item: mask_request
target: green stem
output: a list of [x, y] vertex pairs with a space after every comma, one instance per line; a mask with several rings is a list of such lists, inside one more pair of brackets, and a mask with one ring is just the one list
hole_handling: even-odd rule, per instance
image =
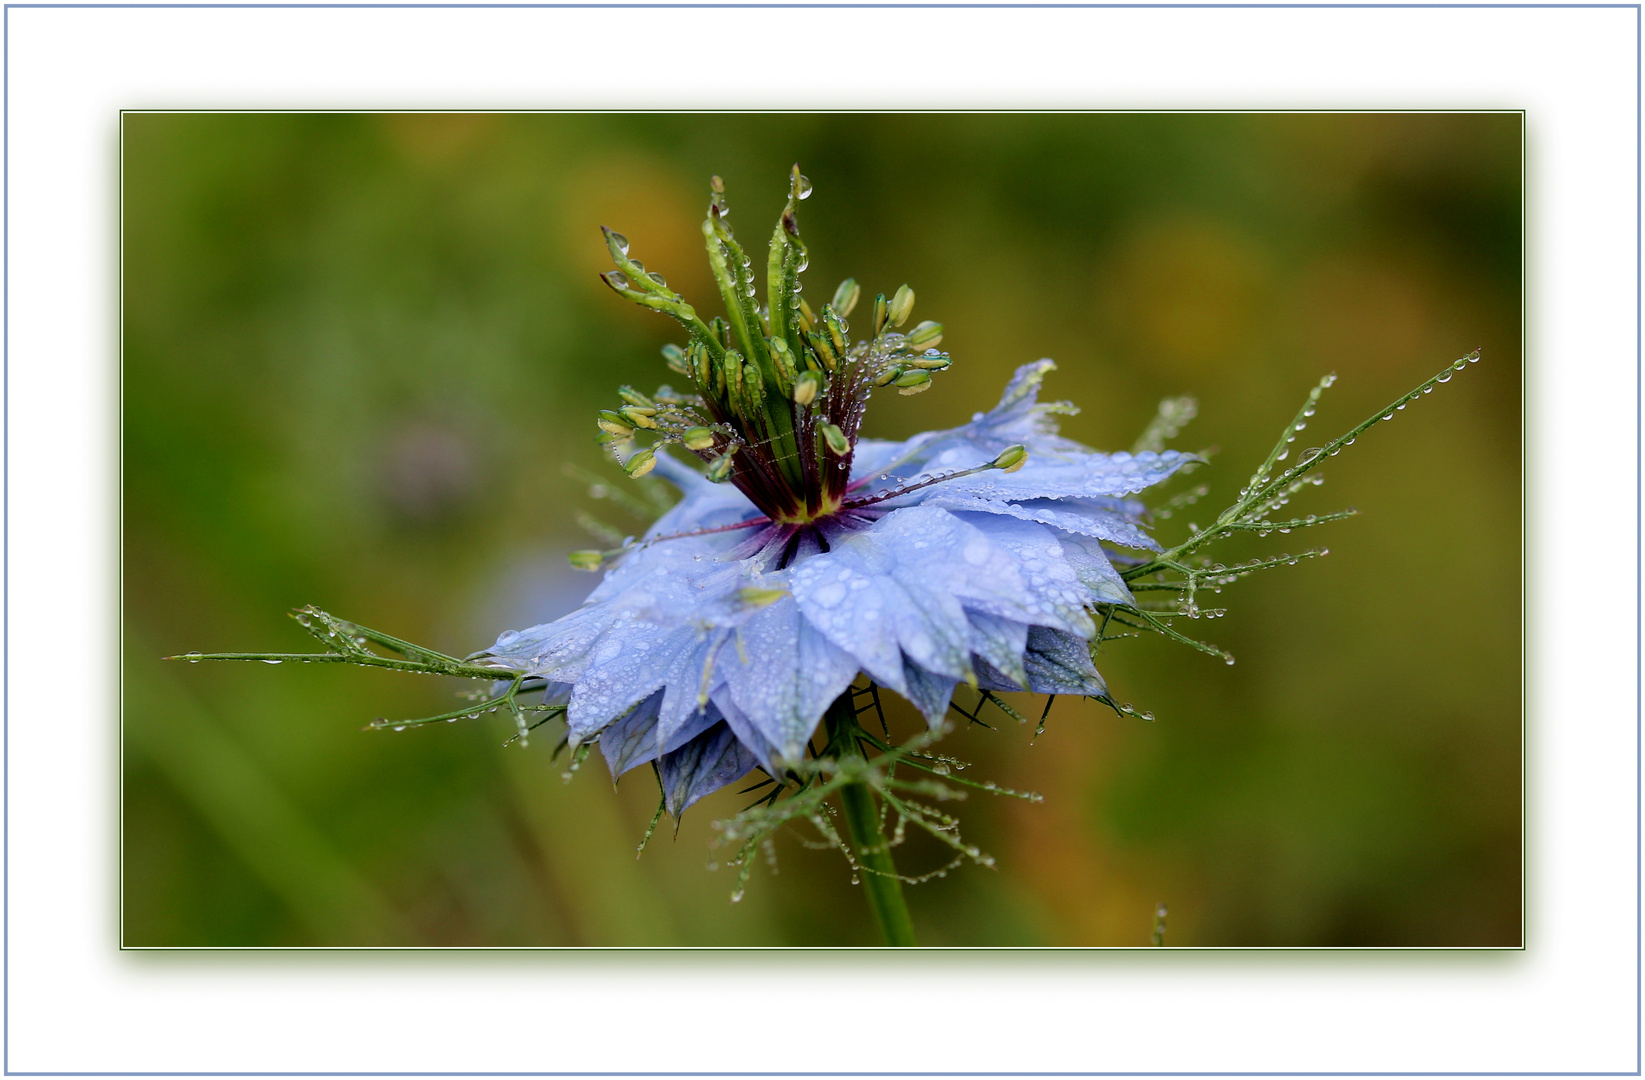
[[[841, 797], [855, 858], [861, 869], [859, 875], [877, 924], [887, 944], [893, 946], [915, 946], [912, 922], [902, 891], [902, 886], [880, 823], [880, 813], [869, 785], [860, 781], [847, 784], [841, 789]], [[825, 716], [830, 749], [837, 759], [863, 758], [851, 690], [847, 690], [829, 708]]]

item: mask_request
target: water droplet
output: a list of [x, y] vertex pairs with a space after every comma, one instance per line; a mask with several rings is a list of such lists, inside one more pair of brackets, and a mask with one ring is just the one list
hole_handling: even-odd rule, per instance
[[283, 662], [279, 659], [271, 659], [264, 659], [263, 662], [269, 664], [277, 665]]
[[806, 177], [802, 175], [797, 178], [797, 184], [795, 194], [799, 200], [807, 199], [811, 195], [813, 188], [811, 181]]
[[405, 730], [405, 725], [402, 724], [393, 726], [392, 730], [398, 732]]
[[451, 723], [455, 723], [458, 718], [454, 716], [447, 718], [446, 722]]
[[1404, 410], [1408, 403], [1402, 403], [1397, 406], [1397, 410]]
[[1453, 369], [1448, 369], [1437, 377], [1437, 382], [1444, 383], [1449, 381], [1453, 376]]
[[1231, 666], [1235, 664], [1235, 659], [1230, 656], [1225, 658], [1225, 665]]
[[609, 235], [609, 239], [619, 253], [625, 257], [628, 253], [630, 248], [630, 244], [628, 240], [624, 235], [612, 231]]
[[731, 894], [730, 899], [732, 903], [736, 903], [740, 902], [744, 895], [743, 890], [739, 889]]

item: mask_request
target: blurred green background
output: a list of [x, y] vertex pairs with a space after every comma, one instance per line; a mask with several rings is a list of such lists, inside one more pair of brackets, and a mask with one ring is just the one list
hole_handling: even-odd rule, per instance
[[[1228, 502], [1321, 374], [1340, 373], [1315, 422], [1322, 442], [1474, 347], [1486, 358], [1333, 461], [1299, 513], [1358, 506], [1357, 520], [1223, 550], [1223, 559], [1328, 544], [1332, 555], [1230, 587], [1227, 618], [1194, 626], [1238, 655], [1235, 667], [1158, 640], [1114, 642], [1099, 661], [1117, 696], [1159, 716], [1152, 725], [1064, 699], [1037, 741], [1013, 723], [959, 732], [943, 745], [986, 777], [1045, 794], [1042, 806], [975, 797], [960, 808], [967, 834], [998, 858], [909, 891], [920, 940], [933, 945], [1145, 945], [1162, 901], [1171, 945], [1517, 945], [1521, 943], [1521, 118], [1517, 115], [126, 115], [123, 124], [124, 577], [123, 938], [125, 945], [873, 945], [865, 903], [840, 857], [785, 838], [738, 905], [710, 824], [743, 802], [721, 791], [634, 859], [657, 794], [645, 769], [613, 791], [598, 755], [568, 784], [546, 738], [503, 750], [508, 721], [496, 718], [395, 735], [360, 731], [369, 719], [446, 711], [456, 684], [349, 668], [160, 663], [161, 655], [201, 649], [304, 649], [311, 643], [282, 613], [304, 602], [458, 655], [571, 610], [595, 581], [566, 568], [565, 551], [589, 545], [578, 511], [641, 530], [566, 466], [626, 483], [594, 446], [593, 416], [621, 382], [656, 385], [672, 323], [619, 300], [602, 285], [604, 223], [699, 306], [716, 311], [698, 233], [710, 173], [723, 175], [742, 238], [762, 252], [796, 160], [817, 186], [801, 211], [813, 305], [853, 274], [870, 294], [912, 283], [920, 317], [944, 321], [956, 366], [920, 397], [877, 396], [865, 432], [891, 438], [961, 422], [992, 403], [1015, 366], [1048, 355], [1061, 364], [1046, 393], [1084, 406], [1063, 430], [1098, 448], [1128, 448], [1164, 395], [1195, 394], [1202, 412], [1176, 445], [1218, 451], [1192, 482], [1212, 484], [1211, 499], [1157, 529], [1167, 543]], [[947, 861], [912, 838], [898, 860], [912, 874]]]

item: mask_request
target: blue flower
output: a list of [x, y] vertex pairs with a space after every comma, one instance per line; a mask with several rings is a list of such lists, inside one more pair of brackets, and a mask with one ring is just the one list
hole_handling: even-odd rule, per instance
[[1019, 368], [996, 407], [960, 428], [921, 434], [905, 442], [854, 440], [836, 507], [816, 517], [785, 520], [758, 505], [743, 486], [716, 482], [659, 449], [649, 462], [684, 495], [638, 544], [624, 552], [581, 608], [555, 622], [501, 635], [483, 662], [548, 680], [550, 700], [563, 701], [572, 744], [597, 739], [614, 777], [655, 760], [668, 809], [673, 815], [758, 766], [772, 772], [800, 759], [826, 708], [861, 675], [908, 698], [933, 727], [941, 722], [955, 687], [1109, 697], [1090, 655], [1093, 604], [1133, 602], [1103, 545], [1158, 550], [1141, 526], [1145, 507], [1130, 497], [1197, 459], [1181, 452], [1099, 454], [1059, 435], [1054, 417], [1072, 407], [1036, 402], [1041, 380], [1056, 365], [1044, 360]]

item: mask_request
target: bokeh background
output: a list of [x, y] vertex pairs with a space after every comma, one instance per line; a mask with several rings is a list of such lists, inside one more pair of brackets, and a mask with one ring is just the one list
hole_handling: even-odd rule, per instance
[[[1168, 945], [1515, 946], [1521, 944], [1521, 118], [1517, 115], [190, 115], [130, 114], [123, 119], [124, 643], [122, 933], [126, 946], [872, 945], [865, 904], [840, 857], [785, 838], [739, 904], [711, 826], [743, 801], [722, 791], [634, 857], [657, 796], [645, 769], [613, 789], [597, 756], [568, 784], [547, 737], [506, 749], [500, 717], [396, 735], [360, 731], [369, 719], [446, 711], [456, 684], [349, 668], [161, 663], [187, 649], [304, 649], [311, 643], [282, 613], [304, 602], [458, 655], [575, 608], [595, 580], [566, 568], [565, 552], [590, 545], [579, 512], [633, 532], [644, 524], [593, 491], [627, 483], [593, 443], [593, 414], [623, 381], [648, 387], [669, 377], [657, 352], [675, 327], [606, 291], [602, 223], [626, 233], [637, 257], [712, 311], [699, 230], [710, 173], [724, 176], [742, 239], [762, 252], [795, 160], [817, 185], [801, 212], [813, 305], [854, 274], [869, 293], [913, 284], [919, 317], [944, 321], [956, 366], [920, 397], [877, 397], [865, 431], [890, 438], [960, 422], [991, 403], [1015, 366], [1048, 355], [1060, 362], [1047, 393], [1084, 406], [1063, 430], [1097, 448], [1128, 448], [1164, 395], [1195, 394], [1201, 415], [1175, 444], [1218, 451], [1192, 481], [1213, 486], [1209, 500], [1157, 529], [1166, 542], [1228, 502], [1321, 374], [1340, 373], [1316, 420], [1321, 443], [1470, 349], [1486, 358], [1333, 461], [1299, 512], [1359, 507], [1354, 521], [1224, 548], [1224, 560], [1326, 543], [1331, 556], [1247, 580], [1224, 593], [1229, 616], [1196, 628], [1237, 654], [1235, 667], [1156, 639], [1111, 643], [1100, 662], [1117, 696], [1157, 714], [1151, 724], [1064, 699], [1037, 741], [1011, 721], [958, 732], [943, 745], [982, 776], [1045, 794], [1043, 805], [974, 797], [960, 808], [968, 835], [998, 858], [909, 890], [921, 942], [936, 945], [1146, 945], [1156, 902], [1169, 904]], [[898, 863], [914, 873], [947, 861], [934, 846], [910, 839]]]

